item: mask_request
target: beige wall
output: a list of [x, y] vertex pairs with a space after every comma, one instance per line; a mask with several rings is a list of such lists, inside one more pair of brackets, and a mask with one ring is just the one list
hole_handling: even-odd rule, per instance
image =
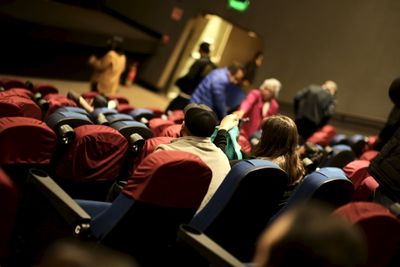
[[[172, 35], [172, 42], [167, 46], [161, 47], [145, 66], [143, 77], [149, 81], [157, 81], [188, 18], [192, 17], [201, 12], [214, 13], [243, 28], [252, 30], [261, 36], [264, 44], [265, 61], [256, 78], [255, 84], [259, 83], [266, 77], [275, 77], [282, 81], [283, 87], [280, 96], [281, 102], [291, 102], [296, 91], [311, 83], [320, 83], [327, 79], [334, 79], [340, 86], [338, 110], [341, 113], [384, 121], [392, 106], [387, 96], [388, 85], [400, 72], [400, 35], [398, 31], [400, 27], [400, 0], [301, 0], [253, 0], [247, 12], [241, 13], [227, 9], [225, 1], [204, 0], [200, 1], [183, 1], [164, 0], [162, 7], [159, 1], [154, 0], [144, 1], [131, 1], [115, 0], [108, 1], [109, 5], [145, 24], [155, 30]], [[168, 19], [173, 4], [177, 4], [185, 10], [183, 20], [178, 22]], [[154, 1], [158, 3], [155, 8], [150, 8], [150, 4], [155, 5]], [[236, 45], [240, 48], [240, 41]]]

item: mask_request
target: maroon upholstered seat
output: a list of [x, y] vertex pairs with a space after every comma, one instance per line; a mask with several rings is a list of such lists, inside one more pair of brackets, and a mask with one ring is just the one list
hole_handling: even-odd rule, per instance
[[12, 96], [16, 96], [23, 97], [31, 99], [33, 97], [33, 93], [29, 90], [25, 88], [14, 88], [1, 92], [0, 93], [0, 98], [8, 97]]
[[117, 109], [118, 112], [121, 113], [128, 114], [135, 109], [134, 108], [134, 107], [128, 104], [121, 103], [123, 104], [118, 104]]
[[180, 124], [174, 124], [167, 127], [161, 132], [159, 136], [167, 137], [171, 137], [176, 138], [181, 137], [181, 131], [182, 125]]
[[81, 182], [115, 180], [120, 173], [128, 147], [128, 143], [124, 136], [114, 129], [110, 127], [101, 125], [83, 125], [74, 129], [76, 135], [74, 140], [59, 157], [56, 164], [56, 176], [70, 181]]
[[50, 84], [39, 84], [34, 87], [35, 94], [37, 92], [41, 94], [42, 96], [42, 97], [49, 94], [58, 94], [59, 92], [59, 90], [54, 86]]
[[109, 97], [108, 95], [108, 100], [117, 100], [119, 104], [129, 104], [129, 101], [126, 97], [118, 95], [110, 95]]
[[44, 119], [45, 120], [47, 119], [49, 115], [50, 115], [57, 109], [61, 107], [67, 106], [76, 107], [77, 105], [74, 101], [70, 99], [63, 95], [59, 94], [48, 94], [44, 96], [44, 99], [49, 103], [49, 107]]
[[29, 98], [16, 95], [11, 96], [0, 98], [0, 117], [11, 117], [15, 116], [20, 117], [29, 117], [37, 119], [41, 119], [42, 115], [42, 112], [40, 108], [34, 101]]
[[363, 160], [372, 161], [379, 153], [379, 151], [373, 150], [368, 150], [366, 151], [360, 155], [360, 159]]
[[368, 251], [368, 258], [367, 267], [387, 266], [400, 244], [400, 221], [386, 208], [378, 203], [368, 202], [351, 202], [336, 209], [334, 213], [344, 216], [348, 221], [361, 227], [366, 236]]
[[334, 126], [330, 125], [326, 125], [316, 132], [310, 137], [306, 140], [309, 142], [323, 146], [325, 146], [329, 145], [333, 138], [336, 134], [336, 129]]
[[14, 183], [0, 167], [0, 209], [1, 213], [0, 228], [0, 258], [5, 258], [10, 255], [11, 240], [15, 223], [17, 210], [18, 205], [20, 197], [20, 193], [18, 189]]
[[122, 192], [138, 201], [169, 207], [192, 208], [197, 210], [208, 189], [209, 182], [211, 181], [212, 173], [211, 169], [197, 156], [188, 152], [176, 151], [159, 151], [151, 154], [138, 166], [133, 175], [128, 181]]
[[19, 164], [49, 164], [53, 155], [57, 142], [56, 134], [43, 122], [36, 119], [24, 117], [5, 117], [0, 119], [0, 148], [1, 146], [0, 161], [0, 165]]
[[143, 147], [140, 154], [139, 155], [135, 160], [135, 163], [133, 167], [133, 170], [135, 170], [138, 165], [142, 162], [144, 158], [148, 156], [149, 154], [153, 153], [156, 147], [161, 144], [166, 144], [172, 142], [170, 141], [176, 138], [170, 137], [151, 137], [153, 138], [146, 139]]
[[184, 111], [182, 110], [175, 110], [173, 111], [169, 114], [168, 119], [169, 120], [177, 124], [182, 124], [182, 123], [184, 120]]
[[[362, 160], [354, 160], [342, 168], [348, 178], [353, 182], [354, 192], [352, 198], [353, 201], [367, 201], [372, 200], [373, 194], [376, 187], [374, 184], [375, 179], [369, 176], [368, 170], [369, 164], [370, 166], [370, 161]], [[364, 180], [370, 177], [367, 181]]]
[[159, 136], [163, 130], [167, 127], [171, 125], [174, 125], [175, 123], [169, 120], [167, 120], [160, 118], [154, 118], [149, 121], [148, 126], [151, 130], [153, 132], [153, 136]]
[[26, 84], [22, 81], [14, 78], [4, 78], [0, 80], [0, 85], [4, 87], [5, 91], [6, 90], [13, 88], [27, 88]]

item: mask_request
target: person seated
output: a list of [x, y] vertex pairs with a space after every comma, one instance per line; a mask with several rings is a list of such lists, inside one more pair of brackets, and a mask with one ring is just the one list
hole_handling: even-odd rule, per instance
[[161, 150], [174, 150], [190, 152], [200, 157], [210, 168], [213, 174], [209, 188], [199, 208], [200, 211], [209, 201], [230, 170], [229, 160], [223, 151], [212, 142], [210, 137], [213, 133], [218, 123], [215, 113], [206, 105], [192, 103], [185, 107], [184, 112], [184, 121], [182, 124], [181, 133], [182, 137], [174, 139], [168, 144], [164, 144], [160, 145], [155, 149], [155, 153]]
[[279, 80], [272, 78], [265, 80], [261, 85], [259, 89], [255, 89], [251, 90], [247, 96], [243, 101], [240, 106], [238, 110], [233, 113], [238, 115], [239, 119], [246, 118], [250, 120], [242, 125], [241, 130], [249, 139], [256, 131], [260, 130], [263, 119], [269, 116], [274, 115], [279, 113], [279, 105], [276, 99], [282, 86]]
[[365, 237], [359, 227], [346, 221], [345, 219], [338, 215], [332, 214], [330, 209], [322, 204], [317, 202], [307, 202], [307, 204], [301, 204], [290, 209], [277, 218], [261, 235], [256, 246], [256, 250], [253, 261], [253, 267], [282, 267], [303, 266], [326, 267], [358, 267], [365, 266], [367, 259], [367, 247]]

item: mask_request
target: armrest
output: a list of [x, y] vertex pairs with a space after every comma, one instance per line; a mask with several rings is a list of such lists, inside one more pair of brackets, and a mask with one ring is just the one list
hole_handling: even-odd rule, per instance
[[207, 236], [201, 232], [187, 225], [181, 225], [178, 231], [178, 240], [180, 240], [191, 246], [193, 248], [209, 262], [212, 266], [241, 267], [247, 266], [241, 262], [228, 252], [219, 245], [212, 240]]
[[82, 235], [89, 232], [90, 226], [91, 216], [84, 211], [58, 184], [54, 182], [52, 178], [48, 176], [46, 172], [36, 169], [29, 169], [28, 181], [36, 186], [40, 193], [44, 195], [48, 199], [50, 203], [59, 213], [66, 221], [69, 225], [75, 225], [75, 234]]

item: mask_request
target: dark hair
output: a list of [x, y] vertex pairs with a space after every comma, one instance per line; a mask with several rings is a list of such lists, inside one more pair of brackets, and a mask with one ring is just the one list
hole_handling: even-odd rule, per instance
[[304, 169], [297, 152], [298, 138], [298, 133], [296, 125], [292, 119], [283, 115], [274, 115], [276, 116], [271, 116], [265, 119], [262, 125], [262, 134], [259, 142], [255, 148], [254, 155], [257, 157], [264, 157], [273, 160], [282, 157], [284, 158], [282, 165], [278, 163], [288, 174], [290, 178], [290, 184], [298, 181], [304, 176]]
[[113, 50], [119, 54], [123, 54], [124, 53], [123, 46], [124, 39], [122, 37], [118, 36], [113, 36], [113, 37], [107, 40], [107, 47], [109, 50]]
[[244, 64], [243, 66], [241, 63], [235, 62], [227, 66], [229, 72], [233, 75], [235, 75], [239, 70], [243, 70], [241, 71], [245, 72]]
[[345, 219], [336, 214], [332, 214], [329, 206], [316, 201], [312, 201], [305, 204], [299, 204], [286, 212], [291, 214], [291, 221], [287, 231], [283, 236], [270, 246], [269, 257], [266, 266], [274, 266], [287, 267], [292, 266], [347, 267], [364, 266], [367, 258], [367, 251], [365, 238], [362, 232], [358, 226], [348, 223]]
[[206, 53], [209, 53], [210, 51], [210, 44], [206, 42], [202, 42], [199, 47], [200, 50]]
[[185, 127], [189, 130], [192, 135], [200, 137], [209, 137], [214, 133], [215, 128], [218, 124], [215, 113], [207, 106], [203, 104], [198, 104], [192, 103], [185, 107], [184, 111], [185, 115], [184, 119]]

